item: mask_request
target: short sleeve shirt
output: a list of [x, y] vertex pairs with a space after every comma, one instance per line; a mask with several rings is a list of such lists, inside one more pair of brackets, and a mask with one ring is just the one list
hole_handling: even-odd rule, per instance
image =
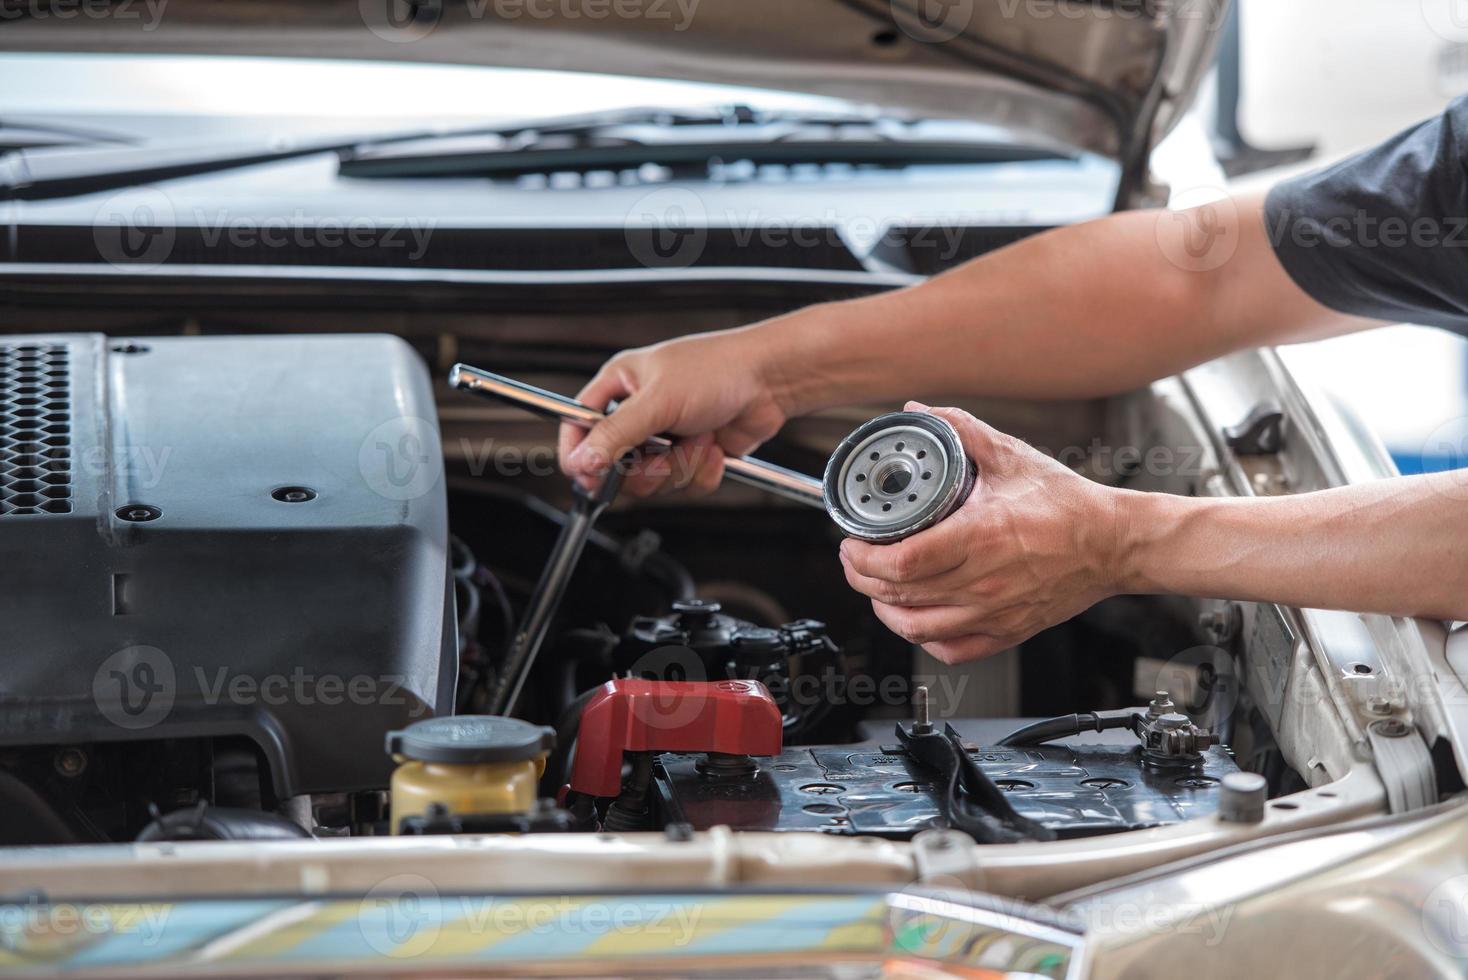
[[1281, 263], [1295, 282], [1317, 301], [1344, 314], [1437, 326], [1468, 334], [1468, 96], [1453, 101], [1443, 114], [1405, 131], [1381, 145], [1319, 171], [1280, 183], [1268, 195], [1265, 211], [1268, 235]]

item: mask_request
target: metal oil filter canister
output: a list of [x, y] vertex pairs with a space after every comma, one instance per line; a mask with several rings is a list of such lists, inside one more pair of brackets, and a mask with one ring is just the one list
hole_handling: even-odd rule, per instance
[[517, 719], [494, 716], [459, 716], [428, 719], [387, 734], [387, 750], [399, 764], [391, 777], [391, 832], [397, 835], [404, 819], [428, 815], [429, 808], [438, 805], [447, 815], [470, 816], [529, 813], [538, 799], [538, 782], [555, 739], [554, 730]]
[[890, 543], [909, 537], [944, 520], [965, 503], [974, 488], [978, 470], [966, 455], [956, 429], [941, 417], [919, 412], [900, 412], [877, 417], [859, 427], [838, 445], [826, 468], [823, 483], [823, 497], [828, 514], [847, 536], [874, 543]]

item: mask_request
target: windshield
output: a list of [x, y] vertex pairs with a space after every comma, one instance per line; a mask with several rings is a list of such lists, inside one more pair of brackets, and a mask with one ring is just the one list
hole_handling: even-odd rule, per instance
[[844, 104], [837, 100], [769, 90], [569, 72], [398, 63], [213, 56], [58, 54], [0, 54], [0, 112], [6, 120], [15, 115], [95, 115], [100, 119], [124, 116], [186, 116], [333, 120], [357, 130], [368, 120], [479, 122], [614, 109], [631, 105], [693, 106], [752, 99], [777, 108], [831, 109]]
[[[104, 263], [137, 271], [162, 265], [110, 240], [152, 242], [157, 227], [186, 229], [163, 254], [170, 263], [524, 269], [713, 265], [890, 273], [931, 273], [1035, 229], [1091, 218], [1110, 211], [1119, 178], [1114, 162], [1064, 146], [1029, 142], [1000, 126], [973, 121], [919, 119], [841, 100], [757, 88], [555, 71], [390, 63], [205, 56], [26, 54], [0, 56], [0, 137], [10, 132], [11, 185], [20, 261]], [[702, 226], [723, 229], [695, 253], [677, 248], [672, 260], [573, 233], [562, 248], [530, 255], [507, 228], [640, 228], [651, 224], [655, 233]], [[322, 247], [342, 228], [413, 229], [426, 246], [400, 250]], [[262, 228], [283, 223], [295, 228], [330, 228], [332, 236], [301, 236], [301, 250], [264, 249]]]

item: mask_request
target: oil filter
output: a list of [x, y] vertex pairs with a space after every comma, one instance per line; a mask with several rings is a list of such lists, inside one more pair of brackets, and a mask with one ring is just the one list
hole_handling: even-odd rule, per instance
[[876, 544], [900, 541], [942, 521], [963, 505], [973, 490], [977, 474], [976, 466], [965, 454], [957, 430], [943, 418], [925, 413], [905, 412], [883, 415], [862, 425], [840, 443], [825, 469], [823, 484], [824, 504], [832, 520], [849, 536]]

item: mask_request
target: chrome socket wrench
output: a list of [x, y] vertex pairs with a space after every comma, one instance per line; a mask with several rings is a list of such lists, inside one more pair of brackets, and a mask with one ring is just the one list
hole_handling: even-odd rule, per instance
[[[565, 396], [459, 363], [452, 368], [449, 381], [453, 387], [505, 402], [554, 420], [568, 422], [588, 429], [606, 417], [603, 413]], [[824, 506], [822, 483], [810, 476], [750, 457], [726, 459], [725, 472], [730, 478], [789, 500], [819, 508]], [[654, 436], [647, 444], [654, 447], [667, 448], [673, 446], [673, 439], [665, 436]]]
[[[956, 430], [944, 419], [923, 413], [895, 413], [870, 420], [842, 441], [831, 458], [822, 480], [750, 457], [729, 458], [724, 467], [729, 478], [799, 503], [824, 509], [847, 536], [884, 544], [904, 539], [943, 520], [964, 503], [975, 485], [976, 467], [965, 455]], [[511, 404], [548, 418], [590, 428], [606, 415], [568, 397], [460, 363], [451, 370], [450, 383], [455, 388]], [[667, 450], [674, 442], [669, 436], [655, 436], [648, 441], [649, 448]]]

